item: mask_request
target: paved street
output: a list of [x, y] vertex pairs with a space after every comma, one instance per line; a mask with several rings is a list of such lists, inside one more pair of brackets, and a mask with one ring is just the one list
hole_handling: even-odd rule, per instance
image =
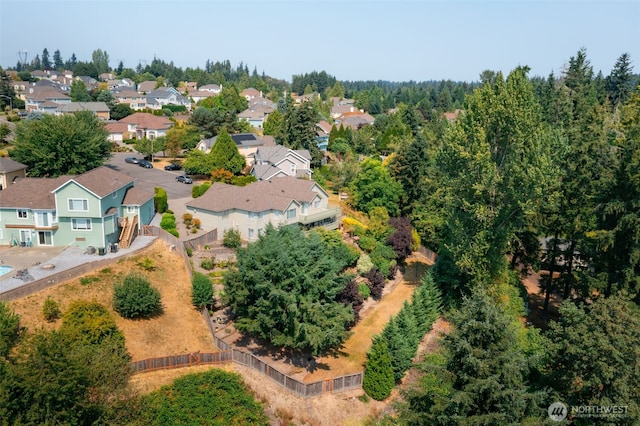
[[113, 153], [111, 158], [106, 163], [107, 166], [115, 170], [126, 174], [136, 179], [136, 187], [152, 192], [153, 194], [156, 187], [161, 187], [166, 190], [170, 204], [172, 199], [178, 199], [187, 197], [191, 197], [191, 193], [192, 185], [180, 183], [175, 180], [176, 176], [185, 173], [182, 171], [166, 171], [154, 162], [154, 169], [148, 169], [135, 164], [126, 163], [124, 159], [129, 156], [134, 156], [141, 159], [143, 155], [128, 152], [126, 153]]

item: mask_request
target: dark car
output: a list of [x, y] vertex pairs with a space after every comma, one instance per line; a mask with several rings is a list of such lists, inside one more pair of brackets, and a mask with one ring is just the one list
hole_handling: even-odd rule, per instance
[[164, 170], [170, 171], [181, 170], [182, 168], [182, 166], [180, 164], [172, 163], [164, 167]]
[[181, 182], [185, 184], [192, 184], [193, 182], [193, 181], [189, 176], [181, 175], [176, 177], [176, 181]]
[[138, 158], [134, 157], [125, 157], [125, 162], [128, 163], [134, 164], [138, 164], [140, 160]]
[[145, 168], [153, 168], [153, 166], [151, 162], [146, 160], [139, 160], [138, 165]]

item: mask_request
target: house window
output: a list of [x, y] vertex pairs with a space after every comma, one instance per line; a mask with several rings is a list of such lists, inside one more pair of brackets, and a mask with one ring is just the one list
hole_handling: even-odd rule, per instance
[[135, 213], [136, 211], [136, 207], [134, 206], [127, 206], [127, 213]]
[[291, 164], [290, 169], [292, 177], [293, 176], [296, 174], [296, 166], [295, 164]]
[[87, 218], [72, 218], [71, 221], [73, 230], [91, 230], [91, 220]]
[[254, 219], [255, 214], [253, 213], [255, 212], [250, 212], [248, 213], [249, 219]]
[[275, 213], [275, 218], [278, 219], [279, 219], [282, 213], [281, 211], [276, 210]]
[[248, 237], [249, 239], [253, 239], [255, 235], [255, 230], [253, 228], [249, 228], [248, 231]]
[[291, 219], [296, 217], [296, 209], [294, 208], [287, 211], [287, 219]]
[[258, 219], [262, 219], [264, 215], [264, 212], [259, 212], [258, 215]]
[[20, 209], [17, 211], [17, 215], [18, 219], [26, 219], [28, 218], [28, 214], [27, 210]]
[[117, 192], [114, 192], [112, 195], [113, 198], [115, 199], [117, 196]]
[[317, 209], [318, 208], [320, 208], [320, 200], [315, 200], [313, 206], [313, 207]]
[[88, 200], [86, 199], [68, 199], [68, 203], [69, 211], [88, 211]]

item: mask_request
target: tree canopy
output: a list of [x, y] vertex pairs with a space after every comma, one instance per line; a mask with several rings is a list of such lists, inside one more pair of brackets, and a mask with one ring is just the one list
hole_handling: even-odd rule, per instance
[[225, 299], [238, 319], [236, 323], [238, 329], [266, 339], [275, 345], [294, 349], [311, 350], [314, 355], [335, 347], [347, 338], [346, 328], [353, 319], [353, 308], [337, 301], [349, 278], [339, 275], [347, 264], [336, 259], [316, 232], [305, 236], [299, 228], [282, 226], [278, 228], [269, 225], [256, 242], [238, 250], [237, 270], [230, 271], [225, 277]]
[[55, 177], [65, 174], [80, 174], [103, 165], [110, 153], [111, 144], [107, 139], [107, 133], [99, 119], [92, 112], [83, 111], [70, 115], [57, 116], [49, 114], [43, 114], [39, 119], [25, 120], [17, 126], [14, 147], [10, 152], [10, 158], [27, 165], [31, 177]]

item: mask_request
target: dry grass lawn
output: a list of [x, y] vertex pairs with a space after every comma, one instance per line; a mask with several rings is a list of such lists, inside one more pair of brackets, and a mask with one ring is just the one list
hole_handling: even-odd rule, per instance
[[[11, 307], [21, 316], [21, 324], [31, 331], [39, 327], [50, 329], [58, 327], [60, 320], [50, 324], [43, 320], [42, 307], [45, 299], [50, 296], [58, 303], [62, 312], [75, 300], [95, 300], [111, 311], [120, 329], [125, 335], [127, 349], [134, 360], [200, 351], [205, 352], [216, 352], [210, 333], [200, 313], [191, 304], [191, 283], [181, 257], [175, 253], [170, 252], [168, 246], [160, 240], [156, 240], [149, 248], [140, 254], [118, 261], [107, 267], [14, 301], [10, 302]], [[138, 320], [124, 319], [112, 309], [113, 288], [115, 283], [120, 283], [125, 275], [132, 272], [138, 272], [145, 275], [153, 286], [161, 292], [163, 314], [150, 319]], [[139, 265], [146, 258], [150, 258], [155, 269], [148, 271]]]

